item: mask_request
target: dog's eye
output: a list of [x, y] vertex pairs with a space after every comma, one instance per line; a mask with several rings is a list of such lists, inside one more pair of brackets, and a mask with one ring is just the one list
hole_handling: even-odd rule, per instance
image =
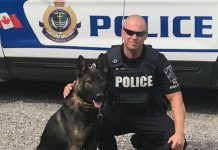
[[88, 83], [91, 83], [91, 79], [86, 79], [87, 84]]
[[91, 91], [93, 88], [93, 81], [91, 79], [87, 79], [86, 78], [85, 83], [84, 85], [87, 91]]

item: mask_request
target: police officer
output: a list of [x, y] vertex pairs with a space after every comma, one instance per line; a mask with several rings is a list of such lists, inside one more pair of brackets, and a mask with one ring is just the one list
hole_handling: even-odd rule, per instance
[[[99, 145], [99, 150], [117, 150], [116, 140], [114, 136], [129, 133], [135, 133], [131, 138], [132, 145], [138, 150], [181, 150], [185, 149], [186, 145], [184, 133], [185, 107], [178, 82], [171, 65], [164, 55], [158, 52], [158, 50], [154, 49], [150, 46], [143, 44], [147, 37], [147, 27], [144, 19], [138, 15], [131, 15], [126, 19], [121, 33], [124, 41], [123, 45], [114, 46], [106, 54], [110, 68], [108, 75], [108, 83], [107, 90], [109, 94], [109, 100], [102, 110], [103, 116], [103, 123]], [[167, 114], [167, 103], [168, 101], [172, 109], [173, 121]], [[72, 88], [73, 84], [69, 84], [65, 87], [64, 96], [66, 96]]]

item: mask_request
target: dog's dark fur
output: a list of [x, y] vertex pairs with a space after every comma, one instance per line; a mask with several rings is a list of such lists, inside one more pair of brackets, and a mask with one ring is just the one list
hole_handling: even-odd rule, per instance
[[[68, 99], [64, 101], [62, 106], [49, 120], [47, 124], [41, 137], [40, 143], [36, 150], [90, 150], [96, 150], [98, 142], [99, 130], [101, 122], [100, 111], [100, 102], [104, 100], [104, 95], [106, 84], [106, 76], [108, 69], [103, 53], [98, 58], [96, 62], [96, 66], [93, 65], [89, 68], [84, 58], [80, 56], [77, 61], [77, 84], [74, 91]], [[93, 100], [95, 101], [93, 104]]]

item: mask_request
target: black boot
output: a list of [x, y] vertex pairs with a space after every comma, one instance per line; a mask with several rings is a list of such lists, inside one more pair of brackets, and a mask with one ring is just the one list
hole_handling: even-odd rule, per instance
[[158, 147], [157, 150], [171, 150], [172, 142], [171, 142], [169, 143], [168, 143], [164, 145]]
[[158, 150], [156, 148], [145, 140], [145, 138], [143, 138], [143, 135], [135, 134], [131, 137], [131, 139], [130, 140], [132, 145], [134, 145], [132, 146], [138, 150]]
[[[172, 143], [172, 142], [169, 143], [158, 147], [157, 150], [173, 150], [171, 149]], [[187, 146], [187, 142], [185, 141], [184, 147], [183, 150], [185, 150]]]

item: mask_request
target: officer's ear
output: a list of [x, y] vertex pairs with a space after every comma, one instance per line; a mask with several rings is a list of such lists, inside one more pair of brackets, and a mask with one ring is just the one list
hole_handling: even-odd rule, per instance
[[106, 75], [108, 71], [109, 67], [107, 61], [106, 55], [105, 55], [101, 53], [98, 57], [96, 64], [96, 66], [100, 71], [101, 72]]
[[80, 55], [77, 60], [77, 77], [79, 77], [83, 76], [86, 71], [87, 71], [88, 67], [87, 63], [86, 62], [84, 57]]

